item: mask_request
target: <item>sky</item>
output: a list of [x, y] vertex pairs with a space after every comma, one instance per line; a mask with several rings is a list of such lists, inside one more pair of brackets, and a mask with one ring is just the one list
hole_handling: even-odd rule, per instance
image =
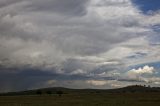
[[82, 89], [85, 88], [106, 89], [117, 88], [135, 84], [148, 85], [160, 87], [160, 0], [0, 0], [0, 87], [0, 92], [4, 92], [24, 90], [49, 87], [57, 87], [78, 88]]

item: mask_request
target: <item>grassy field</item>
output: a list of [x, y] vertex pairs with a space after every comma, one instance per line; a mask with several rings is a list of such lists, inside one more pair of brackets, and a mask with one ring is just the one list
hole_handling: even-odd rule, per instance
[[85, 94], [64, 94], [61, 96], [55, 95], [57, 94], [49, 95], [45, 95], [23, 96], [0, 96], [0, 106], [160, 106], [160, 93], [104, 93], [87, 93]]

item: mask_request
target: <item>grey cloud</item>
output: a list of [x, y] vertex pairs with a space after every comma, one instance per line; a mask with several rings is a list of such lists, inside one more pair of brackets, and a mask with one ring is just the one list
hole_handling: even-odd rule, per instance
[[145, 81], [134, 79], [118, 79], [118, 81], [121, 81], [124, 82], [122, 81], [127, 82], [145, 82]]
[[117, 69], [118, 65], [103, 65], [98, 67], [97, 67], [94, 69], [93, 70], [91, 73], [92, 74], [95, 76], [100, 77], [106, 78], [104, 77], [109, 76], [112, 78], [116, 77], [113, 75], [112, 76], [108, 74], [111, 73], [113, 72], [113, 74], [115, 70], [119, 70]]
[[17, 13], [8, 12], [10, 13], [5, 13], [1, 15], [0, 16], [0, 28], [1, 34], [0, 32], [1, 37], [10, 39], [11, 38], [15, 38], [13, 39], [17, 38], [20, 39], [18, 38], [25, 40], [32, 39], [36, 40], [37, 39], [38, 41], [40, 37], [41, 36], [37, 37], [40, 33], [41, 32], [35, 32], [34, 26], [32, 26], [32, 24], [28, 22], [24, 22], [24, 21], [21, 16], [22, 15], [18, 15]]
[[15, 3], [22, 1], [24, 0], [1, 0], [0, 3], [0, 8], [2, 8], [6, 6], [8, 6]]
[[108, 6], [120, 6], [123, 5], [121, 6], [129, 4], [127, 1], [123, 0], [116, 0], [118, 1], [110, 0], [100, 0], [99, 3], [98, 1], [96, 5], [99, 6], [105, 6], [103, 5]]
[[80, 16], [82, 16], [86, 14], [87, 12], [86, 7], [88, 0], [66, 0], [68, 1], [64, 0], [44, 0], [46, 1], [40, 0], [32, 0], [30, 4], [25, 7], [30, 11], [46, 11], [52, 13], [52, 12], [54, 13], [55, 12], [62, 15]]
[[[92, 4], [93, 0], [23, 0], [1, 0], [0, 3], [0, 66], [2, 70], [8, 74], [4, 76], [8, 77], [9, 73], [16, 72], [16, 78], [12, 83], [12, 79], [8, 80], [3, 77], [1, 83], [5, 81], [9, 83], [7, 84], [3, 83], [4, 86], [12, 87], [17, 79], [22, 78], [25, 83], [23, 86], [29, 88], [40, 81], [40, 84], [49, 80], [55, 80], [63, 82], [63, 80], [72, 80], [100, 79], [111, 80], [118, 76], [112, 75], [115, 71], [122, 74], [127, 66], [126, 57], [131, 55], [139, 57], [143, 54], [134, 51], [140, 46], [138, 45], [134, 48], [130, 46], [130, 40], [136, 37], [147, 35], [147, 36], [152, 34], [152, 32], [148, 33], [144, 31], [149, 29], [146, 24], [141, 24], [141, 22], [144, 17], [134, 9], [128, 0], [124, 3], [120, 2], [114, 2], [111, 0], [107, 0], [108, 2], [95, 5]], [[36, 79], [29, 87], [29, 82], [33, 81], [35, 76]], [[120, 44], [126, 42], [128, 43], [125, 46]], [[132, 43], [136, 44], [140, 41], [137, 40]], [[146, 44], [139, 44], [145, 48]], [[105, 72], [104, 77], [99, 75]], [[82, 80], [78, 83], [84, 84]], [[0, 75], [4, 75], [1, 70]], [[62, 85], [68, 85], [64, 82]], [[104, 0], [96, 0], [99, 2]], [[124, 11], [118, 11], [122, 9]], [[18, 76], [23, 76], [24, 78], [20, 77]], [[20, 87], [18, 84], [16, 87]], [[110, 7], [112, 8], [105, 8]]]

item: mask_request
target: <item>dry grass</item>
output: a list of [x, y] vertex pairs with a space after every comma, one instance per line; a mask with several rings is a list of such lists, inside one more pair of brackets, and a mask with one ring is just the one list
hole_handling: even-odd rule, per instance
[[61, 96], [55, 95], [57, 94], [49, 95], [30, 96], [0, 96], [0, 106], [160, 106], [160, 93], [120, 93], [113, 93], [115, 94], [107, 93], [87, 93], [85, 94], [64, 94]]

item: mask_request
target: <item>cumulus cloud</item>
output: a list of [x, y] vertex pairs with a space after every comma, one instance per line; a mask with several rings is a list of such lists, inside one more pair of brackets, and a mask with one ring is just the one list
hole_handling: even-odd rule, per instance
[[129, 73], [133, 73], [138, 74], [142, 75], [140, 74], [153, 74], [154, 70], [154, 67], [152, 67], [145, 65], [147, 66], [142, 67], [144, 68], [133, 69], [128, 72]]
[[143, 82], [150, 83], [154, 82], [152, 83], [157, 82], [152, 80], [153, 79], [155, 78], [153, 78], [156, 73], [156, 72], [155, 68], [151, 66], [146, 65], [142, 67], [137, 68], [139, 69], [134, 69], [130, 70], [127, 72], [125, 74], [126, 79], [134, 80], [138, 82], [138, 81]]

